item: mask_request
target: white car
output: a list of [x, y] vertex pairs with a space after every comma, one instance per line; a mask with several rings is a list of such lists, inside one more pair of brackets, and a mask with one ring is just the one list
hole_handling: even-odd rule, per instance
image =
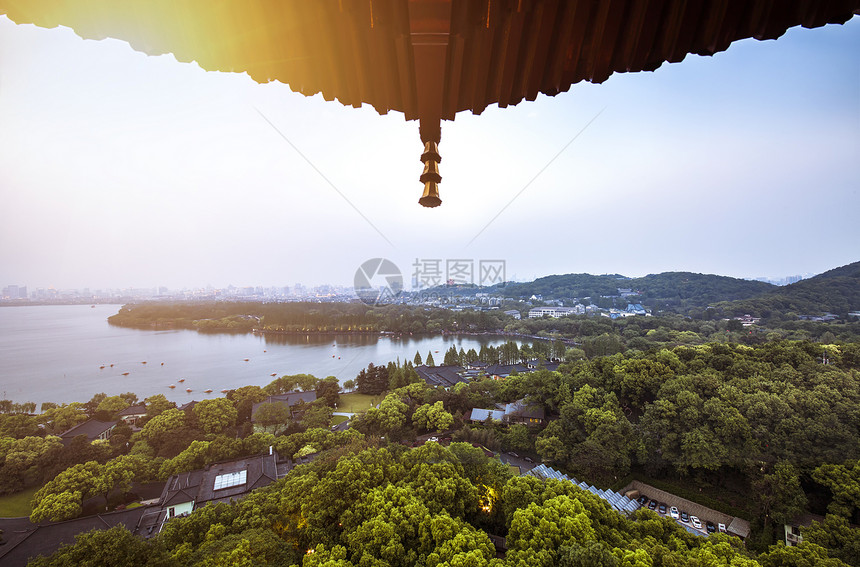
[[702, 524], [698, 517], [694, 516], [690, 516], [690, 521], [693, 526], [697, 529], [702, 529]]
[[669, 511], [669, 514], [672, 519], [678, 520], [680, 517], [679, 511], [676, 506], [672, 506]]
[[725, 524], [721, 523], [719, 523], [718, 526], [718, 531], [721, 533], [727, 533], [726, 527]]
[[690, 523], [694, 525], [692, 526], [698, 530], [702, 529], [702, 522], [695, 516], [690, 516]]

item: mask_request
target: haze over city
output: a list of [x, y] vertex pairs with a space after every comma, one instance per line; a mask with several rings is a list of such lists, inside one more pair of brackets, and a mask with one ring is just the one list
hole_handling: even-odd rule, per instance
[[149, 57], [116, 40], [84, 41], [67, 28], [44, 29], [0, 19], [0, 284], [66, 288], [233, 285], [351, 284], [356, 268], [369, 257], [391, 258], [407, 276], [415, 259], [504, 259], [507, 279], [525, 280], [553, 273], [621, 273], [632, 276], [678, 270], [747, 277], [816, 273], [857, 260], [860, 138], [860, 21], [811, 30], [794, 28], [777, 41], [744, 40], [713, 57], [688, 56], [681, 64], [664, 64], [657, 72], [614, 75], [604, 85], [576, 84], [569, 92], [504, 109], [489, 107], [480, 117], [462, 113], [442, 126], [442, 207], [430, 210], [418, 206], [421, 146], [416, 125], [395, 112], [383, 117], [367, 106], [357, 109], [294, 93], [284, 84], [257, 85], [245, 74], [211, 73], [168, 56]]

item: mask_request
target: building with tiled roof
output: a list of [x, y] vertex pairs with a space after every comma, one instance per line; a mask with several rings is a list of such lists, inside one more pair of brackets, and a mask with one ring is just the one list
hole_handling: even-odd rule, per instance
[[285, 476], [296, 465], [308, 462], [313, 459], [314, 455], [295, 461], [280, 458], [276, 451], [268, 454], [211, 464], [204, 469], [192, 471], [171, 476], [165, 486], [159, 501], [159, 507], [142, 525], [146, 526], [141, 535], [148, 536], [157, 534], [166, 522], [175, 517], [186, 515], [210, 503], [237, 501], [254, 489], [266, 486]]
[[474, 422], [484, 422], [489, 418], [495, 421], [502, 422], [506, 413], [502, 410], [492, 410], [476, 408], [472, 408], [469, 419]]
[[147, 413], [146, 406], [142, 404], [134, 405], [118, 412], [117, 417], [126, 424], [132, 427], [136, 427], [141, 419], [146, 416]]
[[528, 403], [524, 400], [519, 400], [505, 405], [503, 419], [507, 423], [538, 424], [543, 423], [546, 419], [545, 410], [543, 406], [539, 404]]
[[503, 365], [501, 364], [492, 364], [484, 370], [486, 376], [496, 379], [503, 379], [515, 373], [519, 374], [528, 373], [530, 368], [522, 364]]
[[313, 461], [315, 454], [294, 461], [281, 458], [275, 451], [271, 453], [212, 464], [202, 469], [171, 476], [165, 485], [158, 500], [135, 508], [83, 517], [61, 522], [31, 523], [28, 518], [0, 518], [0, 524], [5, 544], [0, 546], [0, 565], [14, 567], [27, 565], [29, 560], [40, 555], [47, 556], [58, 550], [61, 545], [74, 544], [76, 535], [93, 530], [105, 530], [121, 524], [132, 533], [145, 538], [155, 536], [170, 518], [185, 515], [210, 503], [237, 501], [255, 489], [266, 486], [285, 476], [295, 466]]
[[118, 421], [101, 421], [94, 419], [90, 419], [75, 426], [59, 435], [64, 444], [68, 444], [76, 437], [80, 435], [85, 435], [90, 442], [101, 439], [102, 440], [109, 440], [112, 432], [118, 423]]
[[421, 379], [423, 379], [429, 386], [433, 387], [440, 386], [447, 389], [461, 382], [467, 383], [468, 379], [462, 375], [463, 368], [459, 366], [432, 366], [420, 365], [414, 368]]
[[440, 386], [447, 389], [461, 382], [465, 383], [471, 380], [486, 377], [497, 379], [503, 379], [514, 373], [523, 374], [544, 368], [551, 371], [557, 370], [559, 363], [533, 359], [521, 364], [506, 365], [477, 362], [468, 363], [465, 367], [452, 365], [434, 366], [418, 365], [415, 369], [422, 380], [432, 387]]
[[0, 565], [7, 567], [24, 567], [32, 559], [39, 556], [49, 556], [58, 550], [61, 545], [75, 544], [75, 537], [79, 534], [93, 530], [105, 530], [121, 524], [133, 533], [141, 519], [150, 508], [144, 507], [93, 515], [61, 522], [33, 524], [26, 518], [0, 518], [0, 529], [3, 530], [4, 545], [0, 545]]

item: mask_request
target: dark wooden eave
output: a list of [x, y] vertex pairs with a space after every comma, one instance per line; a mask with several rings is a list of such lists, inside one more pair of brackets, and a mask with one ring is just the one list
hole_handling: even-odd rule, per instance
[[[503, 107], [534, 99], [540, 93], [553, 96], [584, 80], [598, 84], [618, 72], [654, 71], [664, 62], [680, 62], [687, 54], [710, 55], [727, 49], [732, 42], [746, 38], [775, 39], [798, 24], [808, 28], [847, 21], [860, 10], [860, 0], [269, 0], [89, 0], [80, 2], [49, 0], [0, 0], [0, 12], [19, 24], [32, 23], [44, 27], [68, 26], [84, 38], [99, 39], [110, 37], [128, 41], [133, 48], [151, 55], [173, 53], [179, 61], [195, 61], [207, 71], [246, 72], [257, 82], [281, 81], [306, 96], [321, 93], [326, 99], [357, 107], [368, 102], [382, 115], [394, 109], [410, 120], [422, 117], [421, 99], [437, 98], [442, 119], [451, 120], [460, 111], [479, 113], [494, 102]], [[432, 56], [425, 58], [415, 44], [426, 44], [431, 37], [446, 60], [438, 73]]]

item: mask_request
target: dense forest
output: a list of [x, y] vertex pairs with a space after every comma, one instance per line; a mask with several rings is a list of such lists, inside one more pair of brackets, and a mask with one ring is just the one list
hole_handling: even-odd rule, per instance
[[109, 317], [109, 324], [140, 328], [180, 328], [204, 331], [248, 331], [258, 329], [269, 332], [303, 333], [310, 332], [358, 332], [433, 333], [444, 331], [494, 331], [503, 328], [511, 318], [498, 311], [486, 312], [465, 311], [457, 312], [441, 309], [427, 310], [421, 307], [398, 305], [369, 306], [359, 303], [320, 303], [304, 302], [282, 303], [239, 302], [174, 303], [153, 302], [123, 306], [117, 314]]
[[[787, 566], [786, 558], [801, 558], [829, 567], [844, 565], [816, 545], [793, 549], [777, 548], [759, 557], [760, 563], [736, 539], [723, 535], [700, 539], [676, 524], [645, 510], [628, 518], [614, 512], [605, 502], [569, 483], [514, 476], [468, 443], [453, 443], [446, 448], [432, 442], [411, 450], [401, 446], [379, 447], [363, 439], [323, 459], [301, 466], [276, 484], [258, 490], [235, 505], [210, 505], [186, 518], [172, 519], [155, 539], [142, 541], [121, 528], [86, 534], [78, 542], [49, 558], [31, 562], [34, 567], [61, 565], [300, 565], [307, 567], [521, 566], [525, 567], [690, 565]], [[508, 550], [505, 559], [499, 559], [487, 532], [506, 532]]]
[[774, 289], [762, 295], [744, 300], [714, 304], [716, 310], [735, 313], [749, 313], [771, 319], [791, 320], [796, 319], [798, 315], [816, 315], [826, 312], [833, 313], [844, 319], [849, 312], [860, 310], [860, 262], [829, 271], [807, 280], [802, 280], [790, 285]]
[[[431, 389], [418, 379], [410, 363], [369, 366], [356, 380], [388, 391], [377, 406], [352, 419], [349, 430], [335, 433], [327, 427], [339, 395], [336, 381], [306, 375], [284, 376], [265, 386], [246, 386], [182, 412], [160, 395], [146, 399], [147, 416], [140, 432], [119, 429], [109, 442], [62, 444], [52, 435], [90, 417], [107, 419], [137, 401], [136, 395], [95, 396], [89, 402], [45, 407], [38, 417], [19, 412], [0, 414], [0, 475], [5, 493], [36, 485], [33, 521], [72, 518], [96, 506], [126, 502], [132, 483], [159, 480], [221, 460], [257, 454], [272, 446], [287, 458], [317, 453], [317, 459], [234, 505], [207, 506], [184, 519], [172, 519], [157, 537], [144, 541], [119, 528], [82, 535], [77, 543], [33, 565], [323, 565], [330, 566], [465, 565], [732, 565], [860, 567], [860, 507], [860, 344], [775, 340], [757, 346], [727, 342], [679, 346], [568, 360], [556, 373], [544, 369], [503, 380], [479, 379], [447, 389]], [[644, 510], [626, 518], [572, 484], [518, 476], [474, 445], [522, 453], [596, 485], [620, 487], [633, 476], [669, 486], [691, 499], [751, 520], [754, 532], [745, 544], [731, 536], [696, 537], [671, 521]], [[550, 421], [535, 426], [466, 422], [470, 409], [523, 399], [544, 406]], [[319, 395], [296, 420], [273, 411], [256, 429], [249, 424], [251, 405], [274, 393], [312, 389]], [[791, 549], [776, 544], [783, 523], [808, 510], [826, 517], [804, 532], [805, 544]], [[446, 447], [432, 442], [410, 449], [418, 435], [447, 430], [455, 441]], [[497, 557], [488, 535], [507, 537], [508, 553]]]

